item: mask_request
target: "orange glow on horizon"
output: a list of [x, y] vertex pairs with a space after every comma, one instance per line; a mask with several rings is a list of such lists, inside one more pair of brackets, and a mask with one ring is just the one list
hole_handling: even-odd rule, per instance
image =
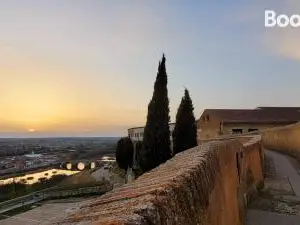
[[[21, 132], [25, 131], [33, 133], [38, 132], [61, 132], [68, 131], [91, 132], [106, 129], [111, 126], [129, 126], [142, 124], [144, 119], [143, 111], [136, 109], [126, 109], [126, 102], [121, 102], [116, 105], [116, 100], [108, 98], [110, 95], [101, 90], [97, 92], [93, 88], [86, 87], [82, 88], [76, 83], [71, 85], [59, 80], [56, 82], [50, 81], [44, 77], [37, 81], [36, 75], [26, 76], [26, 79], [19, 76], [13, 78], [9, 76], [5, 77], [4, 81], [5, 85], [1, 86], [2, 90], [0, 102], [0, 132], [12, 131], [15, 132]], [[50, 77], [50, 74], [44, 75]]]
[[[8, 63], [3, 66], [0, 70], [0, 76], [4, 75], [0, 85], [1, 92], [0, 105], [0, 132], [8, 132], [6, 131], [35, 133], [42, 132], [62, 132], [66, 131], [75, 132], [91, 132], [104, 130], [114, 126], [125, 127], [143, 124], [145, 117], [139, 108], [132, 109], [127, 107], [127, 103], [120, 98], [119, 93], [117, 93], [101, 83], [91, 82], [85, 82], [85, 76], [77, 72], [51, 69], [51, 66], [46, 66], [38, 60], [30, 61], [21, 59], [16, 56], [14, 63], [17, 67]], [[109, 75], [106, 81], [109, 82]], [[103, 74], [108, 74], [104, 70]]]

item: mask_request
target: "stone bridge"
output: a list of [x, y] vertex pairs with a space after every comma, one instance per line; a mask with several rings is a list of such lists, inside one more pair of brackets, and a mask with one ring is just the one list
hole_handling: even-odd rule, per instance
[[[271, 130], [262, 135], [256, 135], [245, 137], [237, 137], [233, 139], [212, 141], [178, 154], [168, 161], [130, 183], [115, 189], [102, 196], [85, 202], [76, 210], [56, 220], [52, 224], [85, 225], [89, 224], [100, 225], [219, 225], [236, 225], [247, 224], [252, 225], [269, 224], [300, 224], [300, 220], [296, 213], [282, 213], [274, 212], [270, 209], [261, 207], [257, 202], [265, 202], [261, 193], [267, 194], [272, 202], [277, 196], [283, 204], [285, 199], [292, 199], [296, 206], [299, 174], [295, 173], [297, 164], [285, 156], [273, 151], [264, 151], [264, 147], [287, 154], [299, 159], [300, 141], [300, 124], [283, 128]], [[289, 185], [291, 192], [281, 193], [281, 186], [277, 189], [276, 196], [270, 196], [268, 190], [278, 186], [278, 178], [288, 182], [282, 184], [285, 188]], [[273, 170], [273, 177], [268, 174]]]

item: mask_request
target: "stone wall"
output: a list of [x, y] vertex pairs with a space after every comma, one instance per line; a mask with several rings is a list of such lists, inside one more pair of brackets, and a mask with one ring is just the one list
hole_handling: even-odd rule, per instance
[[[219, 135], [220, 129], [220, 123], [221, 123], [220, 119], [214, 116], [215, 115], [202, 114], [202, 115], [197, 122], [197, 136], [198, 140], [204, 140], [218, 137], [220, 134]], [[208, 115], [208, 119], [207, 117]]]
[[[278, 127], [282, 125], [274, 124], [266, 124], [244, 123], [226, 123], [222, 124], [222, 129], [220, 132], [220, 120], [214, 117], [210, 116], [210, 121], [206, 121], [200, 120], [198, 122], [198, 128], [197, 133], [198, 143], [201, 143], [206, 141], [209, 140], [221, 138], [222, 139], [226, 137], [230, 137], [232, 138], [236, 136], [256, 134], [264, 131], [269, 129], [273, 129]], [[232, 131], [234, 129], [242, 129], [243, 133], [241, 134], [233, 134]], [[255, 131], [249, 132], [249, 129], [257, 129], [257, 131]]]
[[59, 219], [55, 224], [67, 224], [122, 225], [197, 225], [239, 225], [243, 223], [244, 207], [249, 194], [255, 190], [263, 180], [262, 173], [262, 155], [260, 142], [257, 137], [242, 145], [238, 140], [216, 141], [202, 145], [178, 154], [164, 164], [143, 175], [133, 182], [113, 190], [102, 196], [89, 201], [84, 204], [80, 208], [64, 218]]
[[278, 124], [268, 124], [246, 123], [225, 123], [223, 126], [223, 134], [226, 135], [231, 135], [232, 133], [232, 129], [242, 129], [244, 134], [249, 132], [249, 129], [256, 129], [260, 131], [261, 131], [272, 128], [278, 127]]
[[300, 123], [295, 124], [279, 128], [269, 130], [263, 133], [262, 138], [263, 143], [264, 147], [270, 149], [278, 151], [283, 153], [288, 154], [294, 157], [300, 162]]
[[245, 143], [243, 142], [247, 139], [241, 138], [238, 140], [245, 144], [243, 144], [243, 150], [241, 160], [242, 169], [241, 170], [241, 179], [240, 183], [243, 188], [242, 192], [243, 192], [245, 199], [246, 197], [247, 203], [251, 199], [252, 195], [256, 192], [257, 188], [261, 188], [263, 186], [264, 162], [264, 154], [262, 149], [260, 140], [260, 136], [256, 136], [256, 137], [252, 139]]

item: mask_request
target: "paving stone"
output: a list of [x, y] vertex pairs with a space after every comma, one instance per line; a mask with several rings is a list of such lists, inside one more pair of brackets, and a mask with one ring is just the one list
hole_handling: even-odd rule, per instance
[[248, 210], [246, 218], [246, 225], [299, 225], [300, 223], [300, 216], [294, 215], [288, 215], [271, 212], [256, 210]]
[[274, 166], [275, 172], [275, 176], [270, 176], [265, 181], [265, 185], [260, 197], [249, 206], [253, 208], [247, 210], [246, 221], [246, 225], [263, 225], [267, 224], [278, 225], [300, 225], [300, 176], [298, 172], [286, 156], [276, 152], [266, 150], [265, 153], [270, 163], [270, 160]]

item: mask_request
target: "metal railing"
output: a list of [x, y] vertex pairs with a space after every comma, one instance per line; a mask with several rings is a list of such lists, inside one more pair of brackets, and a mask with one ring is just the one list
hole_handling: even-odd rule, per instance
[[44, 200], [56, 198], [70, 197], [74, 196], [92, 194], [101, 193], [105, 193], [107, 190], [107, 186], [103, 185], [99, 186], [87, 187], [85, 187], [67, 190], [45, 190], [34, 192], [25, 196], [20, 197], [16, 198], [3, 202], [0, 203], [0, 213], [3, 213], [17, 208], [35, 203]]

